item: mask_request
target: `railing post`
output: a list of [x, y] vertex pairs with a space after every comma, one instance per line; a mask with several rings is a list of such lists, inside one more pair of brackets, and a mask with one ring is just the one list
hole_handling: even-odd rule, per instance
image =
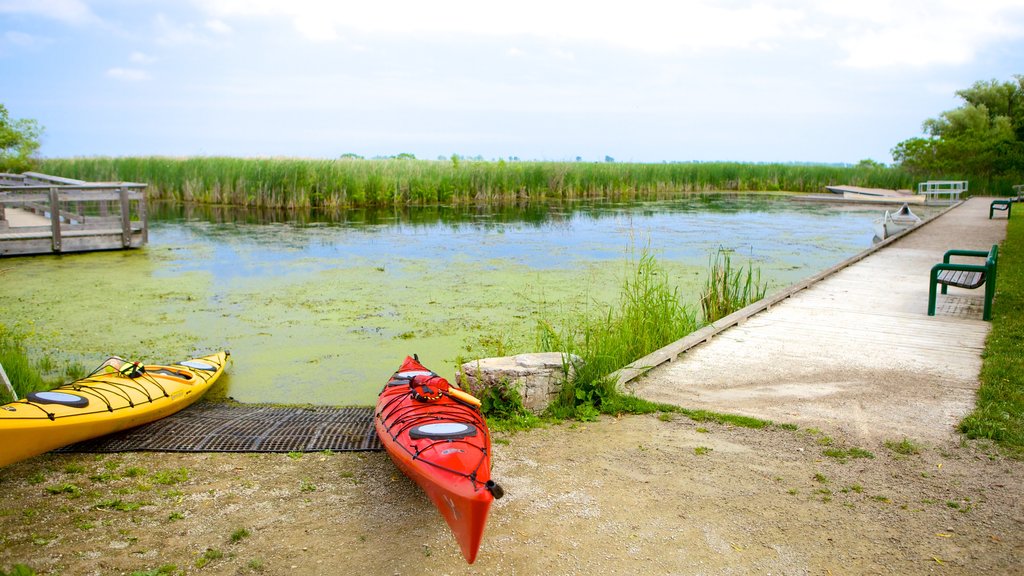
[[148, 220], [147, 193], [148, 187], [140, 190], [139, 211], [142, 229], [142, 245], [148, 244]]
[[122, 229], [122, 243], [125, 248], [130, 247], [131, 241], [130, 214], [130, 206], [128, 196], [128, 189], [123, 187], [119, 189]]
[[61, 252], [61, 234], [60, 213], [59, 190], [52, 186], [49, 190], [50, 200], [51, 223], [52, 245], [53, 252]]

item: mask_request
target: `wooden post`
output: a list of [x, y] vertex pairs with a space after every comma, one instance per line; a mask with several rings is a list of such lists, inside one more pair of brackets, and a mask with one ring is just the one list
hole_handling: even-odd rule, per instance
[[51, 222], [52, 246], [53, 252], [61, 252], [61, 235], [60, 212], [59, 193], [57, 188], [49, 188], [50, 200]]
[[147, 188], [143, 188], [140, 192], [141, 192], [139, 203], [139, 210], [142, 229], [142, 245], [148, 244], [148, 222], [147, 199]]
[[10, 395], [13, 402], [19, 399], [5, 371], [0, 364], [0, 376], [6, 389]]
[[122, 226], [122, 243], [125, 248], [130, 247], [131, 241], [130, 214], [130, 207], [127, 188], [120, 188], [119, 191]]

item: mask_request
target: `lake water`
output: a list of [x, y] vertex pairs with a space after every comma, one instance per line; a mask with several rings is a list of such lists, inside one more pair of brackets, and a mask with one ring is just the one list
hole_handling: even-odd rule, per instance
[[[534, 330], [539, 318], [559, 321], [575, 310], [604, 310], [616, 300], [620, 283], [642, 248], [655, 254], [687, 301], [695, 305], [710, 259], [720, 248], [732, 251], [734, 263], [752, 261], [774, 292], [872, 246], [872, 222], [885, 208], [799, 202], [785, 196], [710, 194], [647, 202], [580, 202], [494, 209], [476, 207], [349, 211], [328, 215], [260, 214], [165, 206], [153, 209], [149, 245], [141, 250], [0, 259], [0, 301], [5, 323], [27, 330], [32, 350], [92, 367], [111, 353], [157, 363], [224, 348], [233, 352], [229, 373], [212, 394], [247, 402], [371, 405], [378, 391], [406, 354], [418, 353], [427, 366], [450, 378], [459, 359], [535, 350]], [[924, 218], [937, 210], [914, 208]]]

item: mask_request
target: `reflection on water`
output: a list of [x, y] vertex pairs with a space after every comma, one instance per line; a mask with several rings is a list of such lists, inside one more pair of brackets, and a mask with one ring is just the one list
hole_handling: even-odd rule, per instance
[[[871, 246], [873, 221], [884, 208], [795, 202], [785, 196], [708, 194], [648, 202], [531, 203], [518, 206], [484, 207], [477, 206], [362, 209], [330, 213], [258, 211], [162, 204], [151, 208], [150, 246], [138, 251], [8, 260], [20, 284], [0, 286], [0, 305], [38, 327], [30, 342], [37, 347], [84, 360], [116, 353], [162, 358], [227, 347], [233, 351], [233, 364], [220, 392], [242, 401], [367, 405], [406, 354], [418, 353], [429, 366], [451, 378], [457, 357], [471, 359], [501, 346], [510, 351], [532, 350], [536, 320], [560, 315], [572, 308], [613, 303], [631, 248], [650, 246], [692, 304], [711, 256], [719, 247], [735, 251], [739, 260], [754, 259], [773, 292]], [[75, 298], [60, 298], [74, 286]]]

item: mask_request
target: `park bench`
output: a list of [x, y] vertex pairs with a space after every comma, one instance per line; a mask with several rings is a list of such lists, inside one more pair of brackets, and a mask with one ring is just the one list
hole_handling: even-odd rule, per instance
[[[995, 291], [998, 245], [993, 245], [989, 251], [966, 250], [953, 249], [946, 252], [941, 263], [933, 266], [930, 273], [928, 316], [934, 316], [936, 303], [936, 289], [938, 285], [942, 286], [941, 293], [946, 295], [948, 286], [952, 286], [970, 289], [975, 289], [985, 285], [985, 292], [983, 312], [983, 320], [991, 320], [991, 306]], [[985, 258], [985, 264], [950, 263], [951, 256], [960, 256]]]
[[997, 199], [992, 201], [990, 205], [989, 219], [992, 219], [995, 210], [1006, 211], [1008, 220], [1011, 216], [1012, 208], [1013, 203], [1024, 201], [1024, 185], [1016, 185], [1013, 186], [1016, 196], [1004, 199]]
[[994, 211], [998, 210], [1005, 211], [1008, 219], [1011, 217], [1012, 207], [1014, 200], [1012, 199], [998, 199], [992, 201], [990, 206], [989, 219], [993, 218]]

